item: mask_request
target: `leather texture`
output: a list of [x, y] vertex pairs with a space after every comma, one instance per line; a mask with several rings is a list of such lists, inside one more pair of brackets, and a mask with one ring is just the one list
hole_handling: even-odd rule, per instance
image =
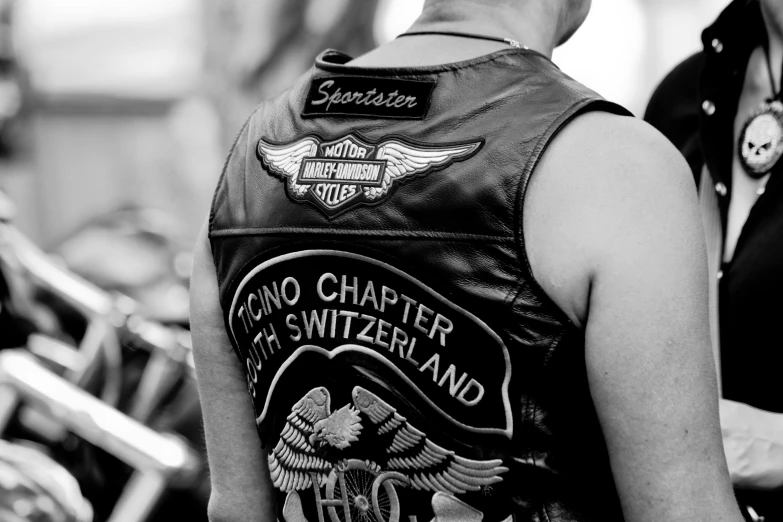
[[[525, 191], [539, 159], [554, 135], [575, 116], [590, 109], [629, 114], [566, 76], [546, 58], [532, 51], [512, 49], [465, 62], [426, 68], [396, 69], [356, 69], [344, 64], [351, 58], [329, 50], [320, 56], [315, 66], [288, 90], [258, 107], [239, 134], [215, 193], [210, 222], [210, 238], [227, 326], [232, 300], [240, 282], [252, 268], [269, 259], [308, 249], [333, 249], [376, 259], [411, 276], [485, 323], [507, 346], [511, 371], [508, 389], [513, 435], [467, 435], [443, 426], [441, 438], [472, 459], [500, 459], [508, 469], [499, 485], [481, 488], [484, 520], [574, 522], [623, 520], [605, 446], [589, 392], [584, 361], [584, 336], [549, 299], [532, 276], [526, 255], [522, 227]], [[471, 158], [397, 184], [379, 204], [355, 207], [331, 219], [313, 205], [296, 202], [286, 193], [285, 182], [268, 172], [257, 153], [258, 142], [290, 143], [309, 135], [332, 141], [353, 133], [375, 144], [392, 135], [431, 145], [483, 141], [481, 149]], [[426, 118], [419, 121], [339, 117], [303, 119], [300, 115], [311, 80], [332, 74], [372, 77], [437, 81]], [[478, 367], [484, 363], [481, 347], [454, 345], [449, 349], [470, 352], [465, 358]], [[263, 442], [271, 451], [277, 434], [259, 427]], [[278, 507], [284, 521], [283, 506], [299, 506], [281, 492]], [[291, 400], [278, 411], [278, 428], [291, 410]], [[247, 349], [235, 346], [244, 366]], [[255, 400], [257, 415], [265, 406]]]

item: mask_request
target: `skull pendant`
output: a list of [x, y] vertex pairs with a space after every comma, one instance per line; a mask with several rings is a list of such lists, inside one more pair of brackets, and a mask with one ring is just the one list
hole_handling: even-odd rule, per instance
[[745, 171], [754, 179], [759, 179], [768, 173], [774, 166], [783, 154], [783, 104], [779, 101], [764, 102], [755, 113], [748, 120], [741, 131], [739, 141], [740, 161]]

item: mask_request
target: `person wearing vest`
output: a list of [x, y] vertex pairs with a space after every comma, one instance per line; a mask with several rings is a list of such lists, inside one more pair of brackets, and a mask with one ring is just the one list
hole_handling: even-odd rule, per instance
[[567, 39], [586, 18], [589, 0], [428, 0], [418, 21], [401, 37], [358, 58], [327, 50], [291, 88], [258, 106], [242, 129], [229, 156], [197, 247], [192, 280], [192, 333], [212, 485], [209, 513], [211, 520], [431, 522], [740, 521], [722, 451], [707, 315], [706, 267], [702, 231], [686, 164], [661, 134], [563, 74], [550, 60], [553, 48]]
[[662, 132], [681, 150], [691, 167], [699, 188], [701, 211], [707, 237], [710, 276], [712, 337], [721, 386], [720, 415], [727, 461], [740, 503], [747, 506], [747, 520], [783, 521], [783, 394], [779, 388], [779, 369], [783, 364], [779, 320], [783, 313], [783, 247], [783, 161], [778, 161], [783, 151], [783, 105], [781, 101], [781, 64], [783, 60], [783, 3], [771, 0], [734, 0], [702, 35], [704, 50], [685, 60], [664, 79], [650, 101], [645, 118]]

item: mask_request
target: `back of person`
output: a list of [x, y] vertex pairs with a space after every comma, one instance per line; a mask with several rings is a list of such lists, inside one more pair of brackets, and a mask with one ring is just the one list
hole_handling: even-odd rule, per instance
[[[589, 396], [584, 368], [584, 334], [565, 319], [531, 277], [521, 235], [521, 200], [539, 157], [560, 126], [583, 110], [602, 109], [623, 113], [566, 77], [544, 55], [514, 48], [450, 65], [402, 69], [352, 68], [346, 56], [327, 51], [293, 89], [260, 107], [239, 136], [214, 202], [210, 236], [227, 324], [246, 372], [263, 442], [268, 446], [279, 506], [301, 503], [308, 520], [320, 519], [317, 511], [354, 509], [360, 495], [386, 518], [426, 521], [454, 512], [464, 519], [504, 520], [513, 513], [521, 520], [544, 520], [548, 511], [552, 520], [618, 520], [622, 519], [602, 437]], [[349, 487], [347, 499], [340, 490], [344, 480]]]
[[[579, 27], [587, 2], [504, 1], [493, 7], [467, 0], [429, 1], [417, 27], [426, 31], [355, 59], [329, 51], [292, 88], [259, 106], [242, 130], [227, 161], [197, 253], [192, 287], [194, 348], [213, 483], [210, 511], [212, 520], [267, 520], [486, 521], [737, 520], [716, 429], [714, 377], [701, 301], [699, 224], [688, 199], [658, 180], [658, 170], [671, 170], [686, 183], [681, 159], [670, 162], [671, 148], [626, 113], [567, 77], [549, 59], [551, 47]], [[520, 22], [532, 48], [488, 42], [499, 28]], [[462, 23], [444, 23], [453, 10], [466, 16]], [[654, 158], [636, 167], [640, 151]]]

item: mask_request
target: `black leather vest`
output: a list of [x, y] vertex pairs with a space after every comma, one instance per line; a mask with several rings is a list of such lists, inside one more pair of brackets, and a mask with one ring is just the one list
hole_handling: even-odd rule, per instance
[[338, 520], [418, 521], [622, 521], [604, 442], [588, 390], [584, 359], [584, 333], [569, 322], [533, 279], [521, 235], [525, 190], [543, 151], [556, 133], [576, 115], [591, 109], [627, 114], [561, 73], [548, 59], [533, 51], [510, 49], [468, 61], [435, 67], [400, 69], [359, 69], [344, 65], [350, 57], [327, 51], [291, 89], [259, 106], [240, 133], [216, 190], [210, 223], [210, 236], [227, 328], [244, 369], [278, 498], [279, 518], [288, 522]]

